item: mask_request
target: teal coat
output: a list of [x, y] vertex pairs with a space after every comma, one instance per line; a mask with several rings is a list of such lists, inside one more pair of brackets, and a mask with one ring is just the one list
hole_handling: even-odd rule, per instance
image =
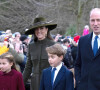
[[[23, 77], [24, 81], [25, 84], [28, 79], [31, 73], [32, 73], [31, 82], [31, 90], [39, 90], [40, 82], [41, 74], [43, 69], [49, 67], [50, 66], [48, 62], [48, 56], [46, 51], [46, 47], [53, 45], [55, 43], [53, 41], [49, 39], [47, 39], [39, 41], [29, 44], [28, 51], [28, 59], [26, 64], [25, 69], [23, 73]], [[32, 67], [33, 69], [33, 74], [32, 71]]]

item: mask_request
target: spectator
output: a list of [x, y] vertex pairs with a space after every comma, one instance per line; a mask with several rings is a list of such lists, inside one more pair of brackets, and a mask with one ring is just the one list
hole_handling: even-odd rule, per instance
[[89, 26], [87, 24], [84, 28], [82, 36], [83, 35], [84, 36], [88, 34], [89, 34]]
[[70, 69], [73, 68], [73, 58], [71, 54], [70, 42], [69, 39], [65, 39], [63, 42], [66, 47], [66, 53], [63, 61], [64, 63], [67, 67], [68, 68]]

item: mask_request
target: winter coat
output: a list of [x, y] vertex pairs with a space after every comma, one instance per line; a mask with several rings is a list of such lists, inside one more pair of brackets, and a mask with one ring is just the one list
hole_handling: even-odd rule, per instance
[[[31, 73], [32, 73], [31, 82], [31, 90], [39, 90], [40, 82], [41, 74], [43, 69], [49, 67], [50, 66], [48, 62], [48, 56], [46, 51], [46, 47], [53, 45], [55, 43], [51, 40], [46, 38], [46, 39], [32, 43], [29, 44], [28, 49], [28, 57], [24, 72], [23, 71], [23, 75], [24, 83], [26, 83]], [[33, 69], [33, 74], [32, 71], [32, 67]]]

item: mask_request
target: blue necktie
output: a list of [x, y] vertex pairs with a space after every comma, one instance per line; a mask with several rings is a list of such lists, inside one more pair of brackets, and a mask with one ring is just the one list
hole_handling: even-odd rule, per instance
[[53, 68], [52, 72], [51, 70], [51, 83], [53, 87], [53, 83], [55, 72], [56, 68]]
[[98, 36], [95, 36], [94, 44], [93, 48], [94, 56], [96, 55], [98, 48], [98, 41], [97, 40]]

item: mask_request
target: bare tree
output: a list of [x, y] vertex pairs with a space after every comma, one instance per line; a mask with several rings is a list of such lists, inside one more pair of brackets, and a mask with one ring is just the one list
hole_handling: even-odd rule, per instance
[[32, 26], [34, 18], [37, 16], [43, 16], [48, 20], [46, 21], [51, 21], [58, 24], [58, 28], [57, 26], [56, 30], [52, 31], [52, 33], [58, 33], [65, 34], [66, 30], [72, 25], [76, 25], [77, 27], [77, 32], [81, 33], [81, 31], [84, 25], [87, 24], [88, 24], [89, 12], [92, 8], [96, 7], [100, 7], [99, 5], [100, 1], [98, 0], [0, 0], [0, 30], [12, 29], [12, 32], [18, 31], [22, 33], [24, 33], [24, 31], [26, 28], [30, 28]]

